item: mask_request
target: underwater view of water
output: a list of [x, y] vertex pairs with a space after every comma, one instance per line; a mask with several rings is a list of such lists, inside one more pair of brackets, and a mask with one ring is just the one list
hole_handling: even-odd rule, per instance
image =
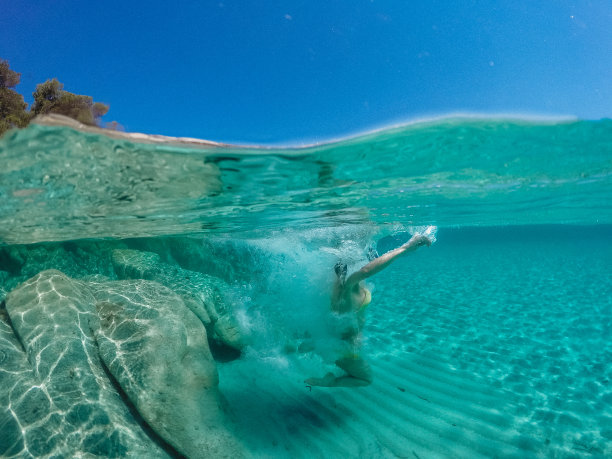
[[[45, 122], [5, 134], [0, 144], [0, 457], [361, 457], [365, 458], [520, 457], [611, 457], [612, 448], [612, 122], [466, 118], [449, 118], [396, 127], [321, 145], [289, 148], [205, 145], [187, 141], [92, 132]], [[373, 297], [367, 309], [359, 354], [372, 367], [372, 383], [363, 387], [317, 387], [303, 381], [331, 372], [339, 375], [329, 317], [335, 263], [346, 263], [349, 273], [402, 244], [429, 225], [437, 226], [436, 242], [404, 256], [365, 282]]]

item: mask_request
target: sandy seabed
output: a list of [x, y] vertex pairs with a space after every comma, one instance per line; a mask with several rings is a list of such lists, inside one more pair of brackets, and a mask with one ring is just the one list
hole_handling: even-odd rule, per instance
[[234, 412], [241, 438], [254, 457], [578, 457], [612, 456], [612, 322], [612, 283], [609, 276], [612, 252], [606, 238], [575, 238], [542, 229], [532, 238], [527, 230], [506, 239], [471, 237], [442, 239], [433, 247], [405, 258], [372, 280], [375, 288], [365, 331], [364, 354], [374, 369], [374, 384], [364, 388], [309, 388], [302, 382], [320, 363], [315, 354], [296, 354], [285, 359], [244, 359], [220, 365], [220, 386]]

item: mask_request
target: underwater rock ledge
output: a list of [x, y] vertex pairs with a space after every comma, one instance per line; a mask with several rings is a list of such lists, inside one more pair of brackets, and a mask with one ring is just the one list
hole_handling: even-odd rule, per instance
[[[71, 456], [86, 454], [114, 457], [167, 457], [176, 453], [189, 457], [242, 457], [244, 449], [231, 431], [218, 388], [217, 369], [209, 349], [205, 327], [175, 292], [157, 282], [149, 280], [85, 281], [73, 279], [56, 270], [46, 270], [26, 281], [8, 294], [0, 312], [0, 406], [5, 407], [0, 413], [0, 456], [5, 457]], [[164, 448], [159, 440], [151, 437], [123, 400], [122, 395], [126, 396], [149, 427], [172, 448]]]
[[229, 289], [220, 278], [162, 263], [158, 254], [151, 252], [127, 249], [117, 249], [112, 251], [112, 261], [116, 274], [122, 279], [146, 279], [156, 281], [166, 286], [179, 295], [185, 304], [200, 320], [205, 326], [209, 335], [209, 340], [214, 339], [220, 346], [226, 346], [239, 351], [245, 346], [245, 341], [233, 312], [220, 293]]

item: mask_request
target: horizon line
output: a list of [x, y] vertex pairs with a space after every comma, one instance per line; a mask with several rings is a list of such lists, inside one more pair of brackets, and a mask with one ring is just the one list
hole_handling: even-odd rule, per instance
[[80, 131], [104, 135], [113, 138], [127, 140], [139, 143], [162, 144], [203, 149], [220, 148], [232, 148], [266, 150], [286, 149], [295, 150], [304, 150], [342, 142], [352, 141], [377, 134], [381, 132], [396, 130], [409, 127], [439, 123], [466, 120], [486, 120], [520, 122], [536, 122], [550, 124], [575, 122], [584, 120], [574, 115], [531, 114], [506, 112], [491, 113], [477, 112], [450, 112], [445, 114], [418, 117], [390, 122], [362, 130], [320, 140], [316, 140], [308, 138], [292, 141], [283, 141], [257, 144], [238, 141], [217, 141], [192, 137], [182, 137], [136, 132], [116, 131], [97, 126], [85, 125], [76, 120], [62, 115], [54, 114], [39, 115], [32, 120], [32, 124], [48, 126], [63, 126], [72, 128]]

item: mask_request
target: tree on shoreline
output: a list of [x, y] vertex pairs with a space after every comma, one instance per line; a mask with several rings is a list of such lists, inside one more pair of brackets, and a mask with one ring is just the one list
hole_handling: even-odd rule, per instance
[[7, 61], [0, 59], [0, 135], [5, 131], [13, 127], [24, 127], [30, 122], [30, 117], [26, 110], [27, 105], [24, 100], [23, 96], [17, 93], [13, 88], [19, 84], [20, 80], [20, 74], [10, 69]]
[[63, 90], [63, 84], [54, 78], [37, 85], [33, 95], [34, 101], [29, 111], [25, 111], [27, 106], [22, 96], [13, 89], [20, 82], [20, 74], [10, 69], [8, 61], [0, 59], [0, 135], [10, 128], [17, 127], [25, 127], [35, 115], [54, 113], [67, 116], [87, 125], [100, 126], [102, 117], [108, 112], [109, 106], [98, 102], [94, 102], [91, 96], [79, 95]]
[[102, 116], [107, 113], [109, 106], [98, 102], [94, 103], [92, 97], [88, 96], [74, 94], [67, 91], [63, 90], [63, 84], [54, 78], [36, 86], [36, 90], [33, 94], [34, 100], [30, 112], [34, 115], [53, 113], [64, 115], [72, 118], [84, 124], [91, 125], [99, 125]]

